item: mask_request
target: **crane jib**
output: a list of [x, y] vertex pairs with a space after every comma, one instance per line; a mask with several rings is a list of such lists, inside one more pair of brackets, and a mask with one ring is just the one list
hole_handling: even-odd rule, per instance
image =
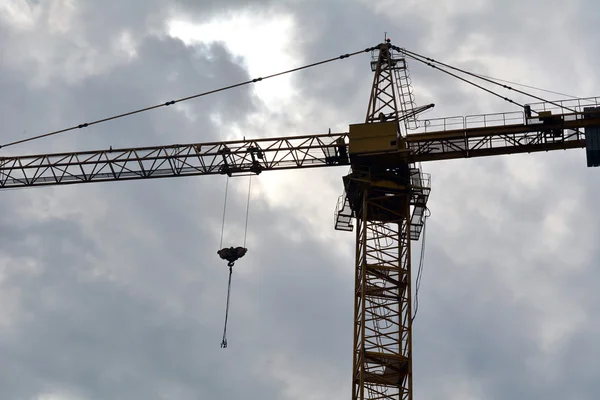
[[387, 122], [350, 125], [350, 133], [338, 133], [279, 138], [206, 143], [33, 155], [0, 157], [0, 189], [39, 186], [215, 174], [257, 174], [263, 171], [348, 165], [353, 156], [376, 156], [381, 163], [387, 158], [393, 163], [430, 161], [580, 148], [586, 148], [589, 166], [600, 166], [600, 113], [597, 108], [586, 108], [585, 113], [548, 115], [529, 119], [520, 124], [445, 130], [412, 134], [402, 137], [396, 136], [393, 122]]

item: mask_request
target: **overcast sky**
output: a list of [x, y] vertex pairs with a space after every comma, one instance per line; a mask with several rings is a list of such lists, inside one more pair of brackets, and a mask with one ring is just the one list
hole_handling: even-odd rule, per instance
[[[0, 400], [303, 399], [351, 398], [354, 233], [333, 231], [333, 213], [347, 168], [265, 173], [252, 181], [247, 256], [235, 264], [227, 349], [220, 349], [228, 268], [217, 256], [226, 179], [220, 176], [110, 183], [3, 191], [0, 212]], [[576, 96], [600, 95], [597, 76], [600, 10], [596, 2], [544, 0], [312, 1], [0, 0], [0, 144], [215, 88], [376, 45], [388, 34], [396, 45], [479, 73]], [[414, 399], [596, 399], [600, 388], [600, 212], [598, 205], [600, 171], [587, 168], [583, 149], [563, 152], [438, 162], [423, 165], [432, 178], [424, 273], [414, 331]], [[347, 131], [348, 124], [364, 121], [372, 75], [368, 53], [306, 71], [62, 135], [0, 150], [5, 155], [278, 136]], [[421, 65], [409, 62], [418, 104], [436, 103], [430, 117], [513, 111], [517, 108]], [[248, 178], [230, 179], [224, 245], [242, 245]], [[555, 100], [564, 96], [534, 93]]]

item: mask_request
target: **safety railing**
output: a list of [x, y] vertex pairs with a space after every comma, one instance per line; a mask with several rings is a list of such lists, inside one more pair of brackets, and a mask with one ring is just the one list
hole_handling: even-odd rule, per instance
[[455, 130], [459, 130], [469, 128], [477, 128], [502, 126], [525, 123], [523, 112], [513, 112], [486, 114], [440, 118], [425, 120], [420, 121], [420, 127], [410, 132], [412, 133], [422, 133]]
[[546, 102], [533, 103], [529, 104], [533, 113], [533, 117], [538, 112], [550, 111], [554, 114], [566, 114], [576, 112], [583, 112], [586, 107], [596, 107], [600, 106], [600, 97], [590, 97], [588, 98], [579, 98]]
[[465, 117], [465, 128], [469, 128], [490, 127], [511, 125], [524, 123], [524, 112], [507, 112], [505, 113], [484, 114], [478, 115], [474, 115]]
[[419, 168], [412, 168], [410, 172], [410, 179], [411, 187], [420, 194], [424, 194], [428, 195], [431, 187], [431, 175], [427, 173], [422, 173]]
[[[526, 124], [525, 115], [524, 111], [516, 111], [511, 112], [448, 117], [423, 120], [419, 120], [419, 127], [409, 133], [423, 133], [478, 128], [504, 126], [516, 124]], [[592, 107], [600, 107], [600, 97], [589, 97], [591, 98], [572, 99], [534, 103], [529, 104], [532, 113], [532, 117], [535, 118], [537, 113], [550, 111], [553, 115], [562, 114], [570, 114], [583, 112], [585, 108]], [[577, 116], [565, 117], [566, 121]]]
[[457, 117], [435, 118], [436, 119], [421, 120], [418, 128], [411, 131], [411, 133], [421, 133], [443, 131], [451, 130], [464, 129], [465, 120], [465, 116], [455, 116]]

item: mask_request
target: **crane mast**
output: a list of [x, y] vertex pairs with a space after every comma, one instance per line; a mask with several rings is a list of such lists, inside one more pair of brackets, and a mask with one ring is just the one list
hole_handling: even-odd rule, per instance
[[[390, 43], [382, 43], [376, 58], [371, 65], [375, 73], [365, 123], [349, 126], [349, 152], [351, 171], [344, 179], [345, 194], [343, 212], [338, 212], [337, 229], [350, 230], [349, 216], [356, 220], [356, 241], [354, 311], [353, 399], [412, 399], [412, 337], [410, 241], [418, 238], [422, 224], [422, 217], [429, 194], [428, 177], [406, 159], [397, 159], [399, 144], [403, 139], [400, 122], [414, 118], [415, 109], [406, 107], [407, 102], [401, 100], [398, 108], [398, 96], [401, 92], [400, 75], [405, 68], [404, 59], [393, 51]], [[417, 218], [411, 219], [411, 208]]]
[[0, 156], [0, 190], [4, 189], [205, 175], [245, 175], [277, 170], [324, 167], [350, 166], [350, 172], [343, 177], [344, 189], [335, 213], [335, 229], [349, 231], [356, 229], [352, 399], [394, 399], [409, 400], [413, 398], [412, 349], [411, 241], [420, 238], [430, 190], [430, 177], [417, 166], [420, 162], [582, 148], [586, 148], [588, 166], [600, 166], [600, 98], [579, 99], [562, 102], [545, 102], [527, 105], [523, 111], [417, 121], [417, 114], [433, 106], [416, 107], [403, 53], [387, 41], [377, 46], [371, 66], [374, 76], [365, 123], [350, 125], [349, 132], [260, 139], [72, 152], [18, 156], [8, 155]]

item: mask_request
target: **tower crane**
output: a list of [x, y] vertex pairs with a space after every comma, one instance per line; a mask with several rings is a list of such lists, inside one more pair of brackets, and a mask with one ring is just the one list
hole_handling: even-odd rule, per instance
[[409, 400], [413, 398], [412, 362], [412, 326], [411, 241], [418, 240], [423, 229], [430, 189], [430, 176], [421, 171], [421, 162], [581, 148], [586, 148], [588, 167], [600, 166], [600, 98], [594, 98], [527, 104], [521, 111], [419, 121], [418, 114], [434, 105], [416, 107], [406, 65], [407, 52], [386, 41], [371, 49], [373, 56], [371, 65], [374, 76], [365, 122], [351, 125], [347, 132], [273, 138], [102, 150], [0, 157], [0, 189], [220, 174], [231, 176], [279, 170], [346, 166], [351, 170], [343, 177], [344, 191], [335, 211], [335, 229], [356, 232], [352, 388], [352, 399], [398, 399]]

